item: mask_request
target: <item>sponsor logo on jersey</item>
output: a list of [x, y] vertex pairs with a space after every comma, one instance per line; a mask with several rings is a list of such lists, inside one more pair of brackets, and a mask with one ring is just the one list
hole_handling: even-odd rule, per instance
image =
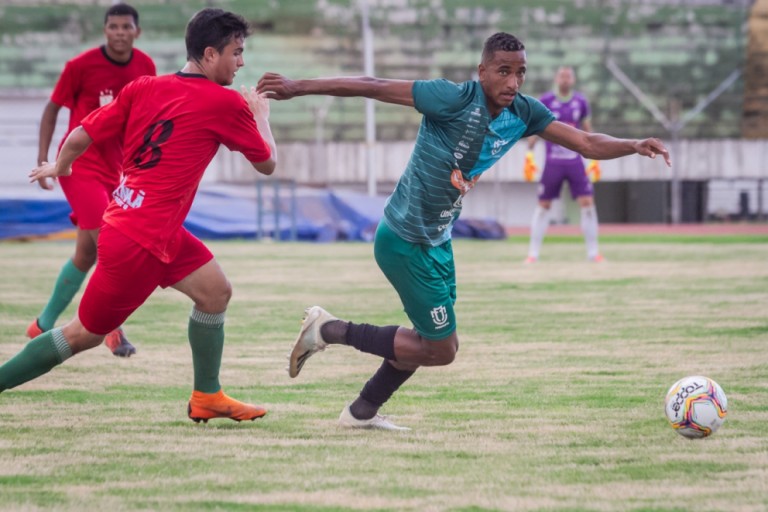
[[501, 151], [508, 145], [510, 141], [505, 139], [501, 139], [496, 141], [492, 144], [492, 148], [491, 153], [494, 156], [498, 154]]
[[137, 191], [125, 185], [126, 178], [123, 176], [119, 185], [112, 194], [115, 201], [119, 206], [126, 210], [130, 208], [132, 209], [141, 207], [145, 196], [145, 192], [141, 190]]

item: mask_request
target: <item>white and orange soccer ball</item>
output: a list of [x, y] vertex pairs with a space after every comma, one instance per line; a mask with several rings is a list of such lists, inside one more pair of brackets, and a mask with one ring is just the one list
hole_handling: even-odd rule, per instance
[[727, 413], [727, 398], [723, 390], [717, 382], [704, 376], [688, 376], [676, 382], [668, 391], [665, 400], [665, 413], [671, 425], [680, 435], [691, 439], [708, 437], [719, 429], [725, 421]]

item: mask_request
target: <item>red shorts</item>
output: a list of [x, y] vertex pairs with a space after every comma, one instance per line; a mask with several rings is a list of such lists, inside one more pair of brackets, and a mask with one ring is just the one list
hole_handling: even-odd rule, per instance
[[158, 286], [165, 288], [174, 285], [213, 259], [213, 255], [203, 243], [182, 227], [178, 256], [170, 262], [164, 263], [146, 249], [107, 223], [101, 227], [98, 240], [98, 261], [80, 302], [78, 313], [80, 321], [89, 332], [96, 334], [107, 334], [121, 325], [137, 309], [141, 306]]
[[70, 217], [73, 224], [84, 230], [100, 229], [104, 212], [112, 198], [112, 193], [119, 183], [116, 175], [114, 182], [107, 182], [96, 178], [90, 170], [79, 168], [74, 164], [72, 175], [59, 178], [62, 190], [72, 210]]

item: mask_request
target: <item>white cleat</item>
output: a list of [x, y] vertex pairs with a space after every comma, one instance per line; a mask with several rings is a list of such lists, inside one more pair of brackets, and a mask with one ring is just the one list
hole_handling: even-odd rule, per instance
[[298, 375], [307, 359], [315, 353], [326, 349], [327, 344], [323, 339], [320, 330], [323, 325], [328, 322], [339, 320], [319, 306], [313, 306], [305, 309], [305, 315], [302, 322], [302, 326], [289, 357], [289, 363], [288, 372], [290, 377], [294, 378]]
[[361, 420], [354, 417], [351, 413], [349, 405], [347, 405], [342, 412], [339, 418], [339, 425], [344, 428], [359, 429], [374, 429], [396, 431], [410, 431], [410, 428], [396, 425], [388, 420], [387, 417], [377, 414], [372, 419]]

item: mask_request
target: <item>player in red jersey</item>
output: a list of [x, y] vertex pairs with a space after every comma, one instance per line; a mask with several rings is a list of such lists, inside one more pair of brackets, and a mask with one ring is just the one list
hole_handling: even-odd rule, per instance
[[[149, 56], [132, 46], [140, 34], [138, 11], [129, 5], [120, 3], [112, 6], [105, 13], [103, 30], [106, 40], [105, 45], [85, 51], [67, 63], [44, 110], [40, 126], [37, 166], [48, 161], [48, 155], [59, 111], [63, 107], [69, 108], [70, 114], [67, 135], [79, 125], [84, 117], [101, 106], [111, 102], [125, 85], [139, 76], [156, 74], [155, 64]], [[31, 339], [54, 327], [56, 321], [80, 288], [88, 272], [96, 262], [98, 229], [113, 190], [118, 186], [122, 161], [122, 146], [119, 140], [93, 145], [74, 163], [74, 176], [61, 177], [60, 182], [63, 191], [72, 209], [71, 219], [77, 228], [77, 240], [74, 255], [62, 267], [48, 302], [39, 315], [28, 327], [27, 334]], [[105, 343], [116, 356], [128, 357], [137, 351], [127, 339], [120, 326], [105, 337]], [[47, 189], [52, 188], [46, 180], [40, 180], [40, 187]]]
[[188, 331], [194, 370], [194, 390], [188, 405], [188, 416], [197, 422], [219, 417], [237, 420], [256, 419], [267, 413], [263, 408], [240, 402], [225, 395], [218, 380], [224, 340], [224, 316], [232, 291], [226, 276], [206, 246], [182, 226], [204, 172], [221, 144], [244, 154], [258, 172], [268, 175], [276, 168], [275, 145], [268, 122], [269, 102], [253, 88], [240, 94], [221, 86], [232, 84], [236, 72], [243, 64], [244, 41], [249, 26], [241, 16], [210, 7], [196, 14], [186, 28], [187, 64], [178, 74], [140, 78], [125, 86], [116, 100], [87, 116], [67, 139], [56, 162], [40, 166], [30, 173], [31, 181], [70, 174], [72, 162], [90, 146], [122, 135], [125, 152], [122, 181], [105, 213], [98, 244], [98, 264], [86, 288], [76, 317], [62, 328], [56, 328], [31, 340], [24, 349], [0, 367], [0, 392], [36, 378], [77, 353], [95, 347], [147, 299], [157, 286], [173, 287], [194, 300]]

